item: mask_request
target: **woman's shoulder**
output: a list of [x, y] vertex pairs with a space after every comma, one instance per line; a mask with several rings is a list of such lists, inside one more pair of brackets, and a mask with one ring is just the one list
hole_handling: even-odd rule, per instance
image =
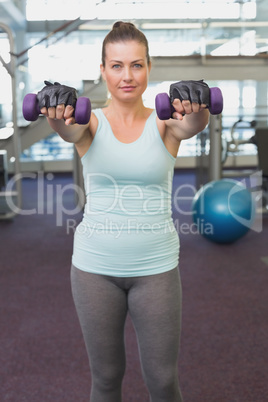
[[92, 136], [94, 137], [97, 131], [99, 123], [103, 117], [103, 113], [101, 108], [96, 108], [98, 109], [93, 109], [91, 115], [89, 126], [89, 129]]
[[146, 118], [148, 118], [152, 115], [155, 114], [155, 109], [151, 108], [147, 108], [146, 106], [145, 111]]

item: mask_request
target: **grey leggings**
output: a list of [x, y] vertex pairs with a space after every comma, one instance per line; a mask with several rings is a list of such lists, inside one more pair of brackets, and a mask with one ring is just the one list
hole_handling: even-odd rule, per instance
[[181, 306], [181, 289], [180, 278], [178, 268], [164, 273], [152, 276], [134, 277], [128, 278], [103, 276], [82, 271], [72, 266], [71, 273], [71, 280], [73, 297], [83, 334], [89, 358], [92, 380], [90, 402], [122, 402], [121, 387], [125, 369], [124, 328], [127, 312], [131, 317], [137, 336], [141, 363], [144, 380], [149, 392], [151, 402], [181, 402], [182, 398], [180, 393], [178, 379], [178, 356], [180, 336]]

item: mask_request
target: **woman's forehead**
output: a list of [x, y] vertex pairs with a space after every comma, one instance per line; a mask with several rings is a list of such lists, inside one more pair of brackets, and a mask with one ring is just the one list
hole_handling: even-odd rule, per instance
[[129, 60], [129, 58], [134, 60], [141, 59], [145, 59], [146, 57], [146, 50], [145, 45], [141, 43], [134, 40], [130, 40], [132, 41], [123, 41], [111, 43], [106, 44], [106, 58], [109, 59], [114, 59], [116, 56], [116, 60], [119, 60], [127, 57]]

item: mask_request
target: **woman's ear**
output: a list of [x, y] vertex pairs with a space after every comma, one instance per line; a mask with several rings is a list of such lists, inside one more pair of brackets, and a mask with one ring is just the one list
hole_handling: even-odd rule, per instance
[[148, 68], [149, 70], [149, 74], [151, 72], [152, 64], [151, 60], [149, 62]]
[[105, 69], [103, 65], [104, 64], [100, 64], [100, 69], [103, 80], [106, 81], [106, 78]]

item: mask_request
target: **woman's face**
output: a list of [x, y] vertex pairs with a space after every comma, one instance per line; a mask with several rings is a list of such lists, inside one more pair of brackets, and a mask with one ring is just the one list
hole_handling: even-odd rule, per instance
[[103, 79], [106, 81], [107, 87], [113, 98], [117, 98], [118, 100], [129, 101], [136, 99], [141, 96], [147, 87], [149, 75], [151, 67], [147, 62], [146, 51], [144, 44], [134, 41], [126, 41], [124, 42], [108, 43], [106, 46], [106, 52], [105, 67], [101, 64], [101, 71]]

